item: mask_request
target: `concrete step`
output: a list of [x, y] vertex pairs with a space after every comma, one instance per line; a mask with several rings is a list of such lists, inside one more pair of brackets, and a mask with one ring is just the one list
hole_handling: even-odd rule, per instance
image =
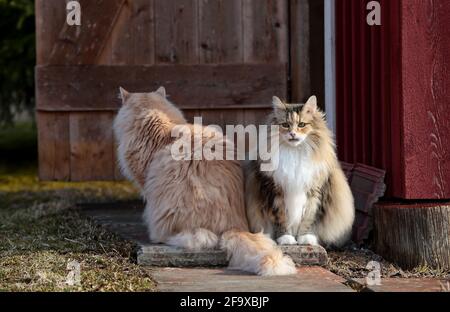
[[[124, 238], [135, 242], [138, 246], [136, 254], [138, 263], [144, 265], [150, 266], [171, 267], [191, 267], [214, 266], [227, 266], [226, 254], [222, 251], [217, 249], [197, 251], [190, 251], [180, 248], [159, 244], [153, 244], [149, 241], [146, 228], [141, 219], [144, 205], [140, 202], [130, 202], [128, 203], [94, 204], [86, 204], [80, 205], [82, 213], [88, 216], [100, 224]], [[319, 246], [306, 246], [297, 245], [293, 246], [282, 246], [283, 251], [287, 254], [291, 256], [295, 263], [299, 265], [325, 265], [328, 260], [326, 250]]]
[[[188, 251], [184, 249], [165, 245], [149, 244], [140, 244], [137, 253], [137, 262], [143, 265], [169, 267], [189, 267], [226, 266], [228, 262], [226, 258], [226, 253], [220, 250], [216, 249], [196, 251]], [[294, 246], [282, 246], [283, 252], [291, 257], [297, 265], [325, 265], [327, 261], [327, 255], [325, 249], [319, 246], [309, 246], [298, 245]]]

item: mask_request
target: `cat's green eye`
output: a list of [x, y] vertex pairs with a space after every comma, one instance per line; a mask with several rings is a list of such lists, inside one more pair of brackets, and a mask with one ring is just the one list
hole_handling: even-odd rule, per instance
[[301, 121], [298, 125], [298, 127], [303, 128], [306, 126], [306, 123], [302, 122]]
[[286, 129], [289, 129], [290, 125], [289, 123], [285, 122], [286, 123], [282, 123], [281, 126]]

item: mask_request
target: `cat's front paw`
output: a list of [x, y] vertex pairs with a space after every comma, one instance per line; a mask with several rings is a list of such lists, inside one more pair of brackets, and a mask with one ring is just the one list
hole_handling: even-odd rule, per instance
[[283, 235], [276, 240], [279, 245], [293, 245], [297, 244], [297, 242], [295, 238], [291, 235], [286, 234], [284, 235]]
[[303, 235], [299, 235], [297, 239], [299, 245], [313, 245], [317, 246], [319, 245], [318, 240], [316, 235], [312, 234], [307, 234]]

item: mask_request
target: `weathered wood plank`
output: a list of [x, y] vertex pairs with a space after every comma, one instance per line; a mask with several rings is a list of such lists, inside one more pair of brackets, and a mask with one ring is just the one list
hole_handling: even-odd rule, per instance
[[198, 63], [198, 0], [165, 0], [165, 1], [155, 1], [155, 16], [157, 17], [155, 21], [155, 42], [156, 64], [162, 64], [172, 63], [181, 64], [194, 64]]
[[200, 116], [200, 110], [196, 109], [184, 109], [183, 112], [185, 118], [189, 123], [193, 123], [194, 119], [194, 117]]
[[225, 133], [225, 128], [227, 124], [233, 125], [240, 124], [244, 124], [244, 118], [243, 109], [204, 109], [199, 111], [197, 117], [202, 117], [203, 125], [219, 125]]
[[242, 0], [199, 0], [199, 27], [200, 57], [200, 63], [235, 63], [243, 61], [242, 28]]
[[[135, 0], [133, 1], [126, 1], [115, 23], [107, 44], [100, 59], [102, 60], [101, 64], [120, 65], [130, 65], [153, 64], [155, 55], [154, 50], [154, 0]], [[105, 56], [108, 52], [111, 56], [109, 62]]]
[[58, 113], [38, 112], [36, 116], [37, 117], [39, 158], [39, 178], [42, 180], [70, 180], [70, 151], [69, 128], [69, 113]]
[[[310, 69], [311, 91], [310, 95], [315, 94], [318, 100], [318, 105], [323, 109], [325, 108], [324, 73], [325, 73], [324, 68], [324, 1], [309, 0], [310, 2], [309, 10], [310, 18], [310, 35], [308, 39], [310, 42]], [[364, 8], [363, 2], [360, 2]], [[307, 101], [306, 97], [303, 101]]]
[[119, 85], [133, 92], [148, 92], [154, 90], [161, 85], [165, 86], [171, 99], [181, 108], [234, 108], [257, 107], [270, 107], [271, 98], [275, 94], [285, 98], [287, 92], [286, 81], [286, 66], [282, 64], [257, 65], [243, 64], [235, 65], [188, 65], [128, 66], [46, 66], [37, 68], [37, 110], [62, 111], [116, 110], [121, 105], [117, 96]]
[[133, 57], [134, 47], [133, 34], [137, 31], [132, 28], [132, 2], [126, 1], [123, 6], [113, 26], [110, 37], [111, 41], [111, 47], [107, 47], [111, 49], [111, 65], [133, 65]]
[[307, 0], [294, 0], [290, 2], [290, 10], [291, 14], [290, 25], [291, 61], [291, 102], [305, 102], [307, 98], [313, 94], [318, 97], [318, 103], [322, 110], [325, 106], [324, 91], [324, 6], [323, 1]]
[[290, 2], [291, 18], [290, 22], [291, 58], [291, 101], [296, 102], [301, 102], [306, 100], [311, 94], [310, 58], [310, 31], [309, 8], [309, 0], [293, 0]]
[[70, 147], [71, 157], [70, 161], [71, 167], [71, 181], [100, 180], [115, 180], [115, 164], [113, 136], [112, 126], [114, 113], [110, 112], [72, 112], [70, 115]]
[[[44, 39], [45, 45], [52, 44], [51, 50], [48, 47], [42, 48], [42, 52], [48, 53], [46, 56], [39, 53], [40, 64], [95, 64], [108, 38], [116, 18], [125, 0], [111, 0], [107, 1], [99, 0], [79, 0], [82, 10], [82, 17], [81, 26], [69, 26], [65, 21], [66, 13], [66, 1], [54, 0], [45, 0], [48, 9], [39, 11], [38, 22], [46, 23], [54, 18], [54, 13], [62, 14], [64, 18], [63, 23], [59, 25], [55, 25], [51, 22], [51, 26], [61, 30], [57, 38], [43, 38], [43, 36], [55, 36], [57, 32], [51, 31], [39, 36], [39, 41]], [[61, 23], [60, 18], [57, 18], [58, 23]]]
[[245, 108], [244, 115], [244, 122], [246, 125], [253, 124], [258, 126], [259, 125], [265, 125], [267, 122], [267, 118], [271, 111], [272, 111], [271, 107], [266, 107], [268, 108], [246, 109]]
[[243, 27], [244, 35], [243, 39], [244, 55], [245, 62], [288, 62], [288, 1], [284, 0], [271, 0], [263, 1], [243, 0]]
[[[226, 131], [226, 125], [255, 125], [258, 129], [258, 126], [266, 124], [267, 117], [271, 111], [270, 106], [265, 108], [229, 109], [209, 109], [191, 110], [189, 109], [184, 111], [187, 120], [192, 123], [195, 117], [202, 117], [203, 126], [214, 124], [212, 125], [219, 125], [222, 129], [223, 133], [230, 135]], [[249, 140], [247, 135], [245, 141], [246, 151], [249, 151]], [[235, 144], [239, 142], [236, 136], [234, 136], [234, 140]], [[251, 147], [254, 147], [253, 143]]]
[[35, 4], [36, 26], [36, 44], [37, 64], [49, 64], [49, 57], [56, 42], [57, 42], [62, 25], [64, 25], [66, 17], [66, 5], [65, 1], [40, 0], [36, 0]]
[[[241, 109], [237, 108], [231, 109], [217, 109], [213, 108], [209, 109], [185, 109], [184, 112], [185, 117], [189, 122], [193, 123], [193, 118], [198, 116], [207, 117], [203, 120], [203, 124], [207, 124], [210, 122], [218, 124], [222, 121], [226, 124], [236, 124], [251, 125], [249, 124], [258, 125], [256, 126], [266, 124], [266, 120], [271, 110], [270, 106], [263, 108], [257, 108], [259, 107]], [[217, 115], [212, 114], [217, 111]]]
[[154, 64], [155, 58], [154, 26], [155, 17], [154, 14], [154, 0], [133, 0], [133, 12], [132, 27], [135, 31], [133, 36], [134, 42], [134, 55], [133, 64], [137, 65], [144, 64]]

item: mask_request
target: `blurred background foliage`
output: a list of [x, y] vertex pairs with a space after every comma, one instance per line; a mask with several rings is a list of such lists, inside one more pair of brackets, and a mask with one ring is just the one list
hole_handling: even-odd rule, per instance
[[35, 29], [34, 6], [34, 0], [0, 0], [0, 127], [11, 126], [15, 116], [25, 112], [32, 113], [29, 115], [33, 116], [32, 112], [34, 108], [35, 101], [34, 96], [34, 77], [35, 55]]

